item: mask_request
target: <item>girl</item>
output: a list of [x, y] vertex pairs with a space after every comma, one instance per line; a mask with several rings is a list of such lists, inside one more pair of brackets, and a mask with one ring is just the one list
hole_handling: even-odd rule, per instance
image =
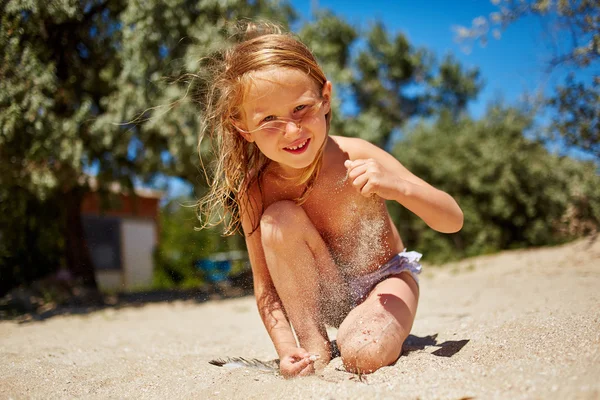
[[419, 253], [403, 251], [403, 243], [386, 209], [385, 200], [397, 201], [423, 219], [431, 228], [441, 232], [456, 232], [462, 227], [463, 215], [454, 199], [415, 176], [390, 154], [364, 140], [330, 135], [332, 87], [310, 51], [298, 40], [274, 27], [249, 24], [243, 39], [223, 54], [222, 63], [209, 89], [205, 121], [205, 132], [217, 147], [217, 161], [209, 194], [199, 202], [200, 211], [214, 224], [215, 210], [225, 210], [218, 221], [226, 223], [226, 233], [233, 233], [242, 226], [252, 267], [255, 295], [259, 312], [280, 359], [280, 372], [286, 377], [307, 375], [325, 367], [333, 355], [325, 325], [338, 327], [336, 342], [345, 367], [349, 371], [367, 373], [396, 362], [412, 326], [418, 302]]

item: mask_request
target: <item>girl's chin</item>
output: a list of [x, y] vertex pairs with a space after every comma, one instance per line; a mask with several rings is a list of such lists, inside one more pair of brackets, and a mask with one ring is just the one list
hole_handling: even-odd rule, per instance
[[290, 162], [286, 160], [277, 162], [278, 168], [280, 174], [289, 178], [296, 177], [303, 173], [303, 171], [313, 163], [314, 159], [309, 159], [305, 160], [295, 160], [298, 162]]

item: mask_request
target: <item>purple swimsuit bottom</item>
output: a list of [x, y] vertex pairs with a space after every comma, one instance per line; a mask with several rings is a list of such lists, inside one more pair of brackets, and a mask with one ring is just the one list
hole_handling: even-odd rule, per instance
[[403, 272], [408, 272], [418, 284], [418, 274], [421, 274], [422, 266], [418, 263], [423, 254], [413, 251], [408, 251], [404, 251], [396, 255], [374, 272], [353, 279], [349, 284], [353, 302], [354, 305], [358, 305], [371, 291], [377, 284], [389, 276], [399, 274]]

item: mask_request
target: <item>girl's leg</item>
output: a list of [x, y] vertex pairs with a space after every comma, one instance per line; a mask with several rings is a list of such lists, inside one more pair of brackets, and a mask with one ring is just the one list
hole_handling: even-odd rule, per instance
[[407, 272], [392, 276], [377, 284], [365, 301], [352, 310], [340, 326], [337, 336], [337, 343], [345, 366], [348, 371], [359, 373], [370, 373], [383, 366], [390, 365], [396, 361], [401, 353], [403, 343], [410, 332], [416, 313], [419, 291], [417, 284]]
[[[324, 315], [320, 298], [327, 299], [330, 305], [339, 304], [331, 308], [340, 310], [348, 298], [342, 289], [346, 286], [323, 240], [302, 208], [291, 201], [280, 201], [269, 206], [263, 214], [260, 225], [263, 249], [271, 278], [302, 348], [311, 353], [320, 354], [320, 359], [315, 364], [316, 370], [325, 367], [330, 359], [330, 345], [324, 323]], [[332, 292], [330, 288], [338, 288]], [[331, 293], [327, 293], [328, 287]]]

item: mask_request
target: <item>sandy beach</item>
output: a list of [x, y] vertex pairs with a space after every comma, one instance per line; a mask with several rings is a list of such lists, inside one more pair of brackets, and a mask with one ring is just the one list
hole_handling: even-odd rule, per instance
[[416, 322], [403, 354], [395, 364], [370, 375], [360, 377], [343, 371], [340, 358], [335, 358], [321, 375], [287, 381], [273, 373], [244, 368], [229, 369], [208, 364], [211, 359], [237, 356], [269, 360], [277, 357], [256, 310], [252, 296], [224, 300], [160, 302], [67, 315], [63, 314], [40, 320], [0, 322], [0, 398], [173, 399], [262, 399], [266, 398], [307, 399], [395, 398], [402, 399], [535, 398], [546, 399], [600, 399], [600, 241], [583, 239], [560, 247], [513, 251], [470, 259], [440, 267], [425, 267], [421, 280], [421, 299]]

